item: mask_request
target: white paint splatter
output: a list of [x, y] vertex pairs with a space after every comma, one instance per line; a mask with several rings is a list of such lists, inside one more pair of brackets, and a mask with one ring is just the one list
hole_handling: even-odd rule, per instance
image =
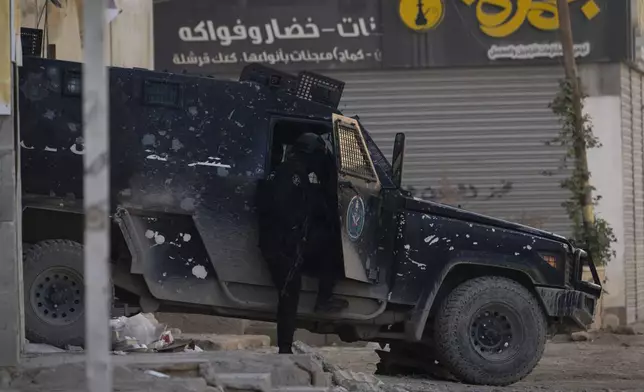
[[183, 241], [185, 242], [189, 242], [191, 239], [191, 235], [189, 234], [183, 234]]
[[424, 241], [430, 245], [430, 246], [434, 244], [440, 240], [436, 237], [437, 236], [431, 235], [424, 239]]
[[395, 274], [400, 277], [401, 277], [404, 275], [400, 273]]
[[473, 227], [473, 223], [472, 225], [470, 222], [469, 227]]
[[408, 257], [408, 260], [412, 262], [414, 265], [418, 266], [421, 270], [425, 270], [426, 268], [426, 264], [420, 263], [415, 261]]
[[196, 277], [200, 279], [205, 279], [207, 276], [207, 272], [204, 266], [200, 265], [197, 265], [192, 268], [192, 274]]
[[160, 156], [155, 154], [151, 154], [146, 157], [146, 159], [153, 160], [163, 161], [167, 161], [167, 158], [163, 157]]
[[225, 168], [231, 168], [231, 166], [226, 164], [224, 164], [217, 162], [204, 161], [202, 162], [195, 162], [188, 164], [189, 167], [202, 166], [216, 167]]
[[466, 238], [470, 238], [469, 234], [466, 234]]
[[166, 277], [167, 276], [167, 272], [165, 272], [161, 275], [164, 277]]
[[473, 245], [478, 245], [478, 242], [473, 242]]
[[23, 140], [22, 142], [21, 140], [20, 145], [20, 146], [26, 149], [32, 150], [36, 148], [32, 146], [33, 147], [27, 147]]
[[515, 256], [519, 256], [520, 254], [521, 253], [515, 252]]
[[449, 250], [452, 251], [454, 250], [454, 247], [450, 247]]
[[51, 148], [47, 146], [46, 146], [44, 150], [44, 151], [51, 152], [56, 152], [59, 150], [56, 148]]
[[406, 250], [410, 250], [411, 248], [412, 247], [408, 244], [404, 245], [404, 247]]
[[493, 232], [495, 232], [495, 229], [493, 228], [490, 230]]
[[430, 219], [430, 218], [427, 214], [423, 214], [422, 217], [422, 219]]
[[155, 234], [156, 233], [151, 230], [147, 230], [145, 233], [146, 238], [150, 239], [154, 238]]
[[160, 245], [164, 243], [165, 241], [165, 237], [163, 235], [156, 233], [155, 234], [155, 240], [156, 244]]
[[523, 248], [529, 250], [530, 250], [533, 248], [529, 245], [528, 245]]

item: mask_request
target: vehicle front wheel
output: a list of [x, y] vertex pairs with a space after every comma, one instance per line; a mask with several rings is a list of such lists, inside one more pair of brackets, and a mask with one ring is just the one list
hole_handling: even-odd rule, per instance
[[440, 362], [458, 379], [466, 383], [481, 385], [505, 386], [520, 381], [532, 371], [541, 358], [545, 347], [547, 323], [543, 312], [534, 295], [518, 282], [506, 278], [487, 276], [466, 281], [454, 289], [442, 302], [434, 320], [434, 338]]
[[24, 248], [23, 272], [25, 311], [25, 333], [28, 340], [35, 343], [45, 343], [61, 348], [67, 345], [82, 346], [84, 342], [85, 323], [84, 312], [83, 248], [81, 244], [72, 241], [62, 240], [47, 240]]

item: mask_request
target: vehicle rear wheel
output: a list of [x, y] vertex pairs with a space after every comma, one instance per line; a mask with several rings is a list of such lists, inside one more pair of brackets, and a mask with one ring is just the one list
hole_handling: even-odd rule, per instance
[[541, 358], [545, 346], [547, 325], [543, 311], [532, 293], [520, 284], [512, 280], [500, 277], [481, 277], [467, 281], [454, 289], [442, 302], [434, 320], [434, 338], [440, 362], [458, 379], [469, 384], [503, 386], [515, 383], [527, 376], [534, 368]]
[[65, 240], [47, 240], [24, 248], [23, 272], [25, 311], [25, 332], [28, 340], [35, 343], [44, 343], [63, 348], [67, 345], [83, 346], [85, 329], [84, 304], [83, 246], [79, 243]]

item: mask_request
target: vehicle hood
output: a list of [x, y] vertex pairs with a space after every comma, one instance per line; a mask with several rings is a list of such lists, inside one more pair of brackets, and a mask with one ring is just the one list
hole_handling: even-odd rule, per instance
[[405, 205], [405, 209], [435, 215], [442, 216], [459, 220], [513, 231], [536, 236], [564, 243], [571, 245], [568, 239], [562, 236], [546, 231], [516, 223], [492, 217], [443, 204], [406, 196]]

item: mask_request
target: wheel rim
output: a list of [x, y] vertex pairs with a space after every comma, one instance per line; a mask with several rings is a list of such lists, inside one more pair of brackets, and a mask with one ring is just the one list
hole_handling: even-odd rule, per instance
[[483, 307], [477, 312], [471, 320], [469, 329], [470, 341], [477, 353], [485, 359], [494, 362], [506, 361], [517, 354], [524, 338], [523, 330], [520, 323], [520, 318], [517, 312], [512, 308], [503, 304], [491, 304]]
[[63, 267], [52, 267], [39, 274], [34, 281], [30, 289], [30, 300], [32, 308], [37, 316], [47, 324], [60, 326], [72, 324], [80, 318], [83, 314], [83, 279], [77, 272], [71, 269]]

